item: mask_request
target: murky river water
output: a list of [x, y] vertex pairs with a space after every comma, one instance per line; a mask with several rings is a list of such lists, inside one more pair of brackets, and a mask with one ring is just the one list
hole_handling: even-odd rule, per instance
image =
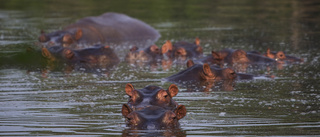
[[[320, 67], [320, 41], [320, 4], [317, 0], [303, 1], [290, 0], [252, 1], [248, 0], [238, 1], [212, 1], [208, 0], [192, 1], [137, 1], [133, 2], [103, 1], [25, 1], [13, 0], [11, 1], [1, 1], [0, 8], [0, 130], [0, 136], [78, 136], [127, 135], [137, 134], [148, 135], [184, 136], [219, 135], [273, 135], [277, 136], [288, 135], [320, 135], [320, 95], [319, 91]], [[276, 50], [282, 50], [290, 54], [304, 59], [306, 63], [289, 65], [281, 69], [273, 69], [267, 73], [274, 75], [274, 79], [263, 77], [267, 72], [263, 70], [253, 70], [261, 76], [251, 81], [237, 81], [234, 91], [212, 90], [200, 93], [198, 89], [188, 90], [183, 87], [179, 87], [179, 93], [174, 99], [180, 104], [185, 105], [188, 112], [186, 117], [180, 120], [181, 129], [177, 131], [158, 131], [135, 133], [126, 129], [125, 120], [121, 114], [121, 106], [128, 101], [123, 88], [127, 82], [133, 83], [136, 88], [142, 88], [148, 85], [155, 85], [166, 88], [171, 84], [160, 80], [186, 68], [178, 65], [166, 70], [159, 67], [150, 71], [150, 67], [135, 68], [122, 61], [113, 71], [88, 73], [76, 70], [69, 73], [59, 70], [51, 71], [44, 76], [39, 70], [42, 66], [41, 59], [24, 54], [28, 47], [37, 48], [35, 44], [42, 28], [48, 32], [60, 29], [64, 26], [74, 22], [78, 19], [87, 16], [99, 15], [107, 11], [121, 12], [140, 19], [159, 30], [162, 36], [156, 44], [160, 46], [167, 40], [178, 41], [183, 40], [192, 42], [196, 36], [200, 38], [205, 54], [210, 54], [211, 50], [219, 50], [225, 48], [263, 51], [269, 48]], [[118, 51], [119, 56], [123, 58], [126, 51]]]

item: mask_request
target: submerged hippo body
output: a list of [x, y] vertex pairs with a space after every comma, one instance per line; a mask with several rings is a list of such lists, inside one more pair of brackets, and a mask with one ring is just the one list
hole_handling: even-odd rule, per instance
[[170, 85], [168, 89], [166, 90], [163, 89], [157, 86], [148, 86], [142, 89], [135, 89], [132, 84], [128, 83], [125, 88], [126, 93], [130, 98], [128, 102], [128, 104], [133, 110], [137, 110], [142, 109], [146, 107], [153, 106], [157, 106], [170, 110], [172, 110], [176, 108], [178, 104], [171, 98], [175, 96], [176, 96], [178, 92], [178, 88], [175, 84]]
[[109, 12], [111, 13], [106, 13], [99, 16], [92, 17], [88, 17], [78, 20], [77, 22], [66, 27], [62, 30], [46, 34], [43, 33], [39, 38], [39, 41], [43, 43], [47, 43], [50, 45], [61, 45], [65, 47], [80, 48], [78, 44], [93, 44], [98, 43], [113, 44], [117, 44], [125, 42], [135, 42], [140, 43], [139, 45], [149, 42], [154, 43], [160, 36], [157, 30], [156, 30], [147, 24], [137, 19], [128, 16], [124, 14]]
[[161, 107], [156, 106], [152, 106], [138, 110], [132, 110], [128, 105], [124, 104], [122, 107], [122, 114], [126, 119], [127, 123], [128, 124], [126, 125], [132, 129], [152, 130], [167, 129], [174, 129], [179, 127], [179, 123], [178, 121], [186, 115], [186, 109], [184, 105], [178, 105], [176, 109], [172, 110], [168, 110]]

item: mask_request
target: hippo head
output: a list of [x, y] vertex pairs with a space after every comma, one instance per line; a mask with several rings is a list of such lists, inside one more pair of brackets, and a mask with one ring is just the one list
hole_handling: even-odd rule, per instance
[[75, 56], [75, 52], [73, 50], [66, 48], [64, 48], [60, 46], [51, 46], [53, 47], [46, 48], [42, 48], [42, 56], [51, 61], [69, 61], [74, 60]]
[[153, 45], [152, 45], [147, 48], [148, 49], [143, 50], [139, 50], [139, 48], [135, 46], [131, 48], [129, 53], [127, 54], [125, 58], [126, 58], [126, 61], [130, 62], [128, 63], [141, 62], [147, 62], [153, 59], [159, 59], [160, 57], [160, 51], [158, 47], [159, 46]]
[[126, 61], [128, 61], [130, 63], [135, 63], [133, 62], [138, 61], [145, 62], [149, 60], [149, 57], [147, 53], [142, 50], [139, 51], [138, 49], [139, 48], [135, 46], [131, 48], [129, 53], [126, 56]]
[[234, 51], [231, 56], [232, 56], [232, 63], [249, 63], [249, 59], [247, 57], [247, 53], [243, 50], [239, 49], [239, 50]]
[[168, 110], [157, 106], [152, 106], [139, 110], [133, 110], [126, 104], [125, 103], [122, 107], [122, 115], [126, 118], [127, 124], [127, 125], [133, 129], [153, 130], [166, 129], [171, 129], [179, 126], [178, 120], [182, 119], [186, 114], [186, 109], [184, 105], [179, 105], [176, 109], [172, 110]]
[[[219, 68], [215, 65], [213, 65], [211, 66], [205, 63], [205, 64], [202, 65], [202, 72], [199, 73], [201, 79], [206, 80], [234, 80], [236, 78], [236, 74], [234, 70], [229, 68]], [[188, 60], [187, 65], [189, 67], [190, 67], [192, 63], [191, 62], [190, 64]]]
[[83, 33], [82, 34], [82, 29], [78, 29], [73, 33], [66, 31], [59, 31], [47, 34], [45, 34], [42, 30], [41, 34], [38, 39], [40, 41], [38, 42], [46, 43], [50, 46], [52, 46], [62, 44], [64, 48], [65, 47], [68, 47], [73, 44], [76, 44], [78, 40], [82, 37]]
[[211, 52], [212, 58], [210, 62], [211, 64], [215, 64], [221, 66], [223, 63], [223, 58], [220, 54], [220, 53], [213, 51]]
[[168, 57], [171, 58], [176, 58], [180, 60], [185, 60], [188, 58], [192, 58], [201, 56], [203, 54], [203, 50], [201, 46], [200, 45], [200, 40], [198, 39], [194, 42], [197, 44], [193, 44], [186, 42], [182, 41], [178, 42], [173, 45], [172, 44], [169, 39], [162, 47], [161, 50], [163, 55]]
[[[195, 63], [191, 60], [188, 60], [186, 64], [188, 68], [187, 71], [182, 71], [181, 75], [186, 75], [191, 76], [191, 75], [187, 73], [191, 73], [201, 76], [199, 77], [200, 79], [198, 80], [233, 80], [236, 78], [236, 74], [234, 70], [229, 68], [219, 68], [219, 66], [213, 65], [210, 66], [209, 64], [205, 63], [203, 65], [197, 64], [193, 64]], [[197, 76], [193, 76], [193, 79], [197, 78], [195, 77]], [[183, 73], [184, 72], [186, 73]]]
[[157, 106], [170, 109], [174, 108], [178, 105], [177, 104], [172, 98], [172, 97], [176, 96], [178, 92], [178, 88], [175, 84], [171, 84], [167, 90], [165, 90], [157, 86], [148, 86], [142, 89], [135, 89], [132, 84], [128, 83], [125, 88], [126, 93], [130, 98], [128, 102], [128, 105], [134, 110], [136, 110], [144, 108], [150, 106]]

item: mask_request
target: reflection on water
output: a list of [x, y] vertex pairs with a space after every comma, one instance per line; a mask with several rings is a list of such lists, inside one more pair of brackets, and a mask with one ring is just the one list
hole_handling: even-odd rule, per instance
[[[111, 1], [101, 1], [97, 3], [89, 1], [61, 1], [46, 3], [50, 1], [25, 2], [12, 0], [13, 1], [1, 1], [0, 10], [0, 136], [7, 136], [52, 136], [71, 135], [69, 136], [128, 135], [132, 136], [141, 135], [177, 136], [234, 135], [319, 135], [320, 98], [319, 89], [320, 74], [318, 70], [320, 61], [319, 46], [319, 2], [315, 0], [305, 1], [294, 0], [290, 1], [221, 1], [212, 2], [208, 0], [194, 2], [184, 1], [143, 1], [126, 3]], [[226, 91], [216, 86], [205, 92], [196, 92], [206, 87], [179, 87], [179, 93], [173, 99], [177, 102], [186, 106], [187, 114], [183, 119], [179, 120], [181, 129], [172, 131], [131, 131], [125, 125], [125, 120], [121, 114], [121, 105], [127, 102], [127, 96], [124, 91], [125, 83], [134, 83], [135, 87], [139, 89], [149, 85], [167, 87], [171, 84], [160, 80], [174, 74], [187, 67], [172, 62], [169, 68], [162, 64], [157, 66], [131, 66], [122, 61], [111, 71], [107, 73], [100, 73], [104, 70], [98, 70], [93, 73], [83, 73], [85, 70], [74, 70], [66, 72], [63, 65], [59, 68], [47, 71], [43, 76], [43, 69], [47, 68], [41, 57], [27, 51], [28, 47], [39, 50], [35, 43], [42, 29], [54, 31], [85, 16], [99, 15], [107, 11], [114, 11], [128, 14], [144, 21], [159, 30], [162, 36], [156, 44], [161, 46], [167, 39], [174, 42], [182, 40], [192, 42], [195, 37], [200, 37], [205, 54], [210, 54], [212, 50], [227, 48], [264, 52], [268, 48], [278, 51], [282, 50], [289, 54], [303, 58], [306, 63], [285, 65], [281, 69], [274, 67], [264, 69], [250, 68], [249, 72], [259, 76], [251, 81], [237, 81], [233, 91]], [[119, 59], [123, 59], [129, 48], [118, 48]], [[264, 77], [272, 74], [274, 78]], [[71, 9], [71, 4], [77, 4]]]

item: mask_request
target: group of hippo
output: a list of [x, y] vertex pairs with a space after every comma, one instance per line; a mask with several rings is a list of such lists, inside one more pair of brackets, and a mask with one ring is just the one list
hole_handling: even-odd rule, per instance
[[120, 45], [126, 43], [130, 43], [135, 46], [126, 49], [128, 50], [124, 60], [130, 64], [148, 65], [159, 64], [165, 66], [169, 66], [174, 63], [181, 63], [186, 64], [187, 68], [175, 74], [164, 79], [172, 83], [166, 91], [158, 86], [147, 86], [142, 89], [135, 89], [132, 84], [128, 83], [125, 88], [126, 94], [130, 97], [128, 103], [123, 105], [122, 110], [122, 114], [127, 120], [127, 124], [134, 129], [160, 129], [173, 128], [178, 126], [178, 120], [182, 118], [186, 115], [186, 109], [184, 105], [179, 105], [171, 98], [177, 95], [178, 89], [177, 85], [206, 87], [206, 91], [220, 83], [225, 90], [233, 90], [233, 84], [235, 79], [253, 79], [253, 75], [244, 73], [248, 67], [257, 66], [268, 66], [276, 64], [303, 62], [303, 60], [296, 57], [287, 55], [281, 51], [272, 51], [268, 48], [265, 53], [261, 53], [254, 51], [246, 51], [239, 49], [225, 49], [218, 51], [212, 51], [210, 55], [204, 56], [203, 49], [200, 44], [200, 39], [198, 38], [192, 43], [182, 41], [173, 43], [169, 40], [165, 42], [161, 48], [153, 44], [161, 36], [158, 32], [150, 26], [143, 22], [123, 14], [109, 12], [95, 17], [86, 17], [66, 27], [62, 30], [46, 34], [43, 31], [39, 37], [39, 41], [42, 46], [42, 54], [49, 62], [63, 62], [75, 66], [80, 64], [84, 66], [106, 68], [113, 66], [119, 62], [119, 58], [112, 48], [112, 45]]

